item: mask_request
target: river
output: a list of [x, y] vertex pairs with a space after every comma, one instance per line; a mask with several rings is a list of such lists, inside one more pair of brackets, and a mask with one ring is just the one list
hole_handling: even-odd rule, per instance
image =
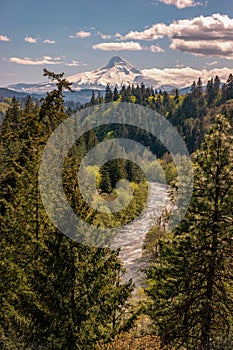
[[126, 273], [123, 280], [128, 281], [131, 277], [136, 285], [140, 284], [143, 278], [143, 273], [141, 270], [145, 267], [145, 263], [142, 258], [142, 248], [145, 237], [146, 234], [149, 230], [158, 220], [163, 210], [167, 208], [169, 204], [169, 199], [168, 186], [156, 183], [150, 183], [149, 196], [146, 207], [142, 213], [138, 218], [120, 229], [112, 245], [113, 250], [119, 247], [121, 248], [120, 257], [126, 269]]

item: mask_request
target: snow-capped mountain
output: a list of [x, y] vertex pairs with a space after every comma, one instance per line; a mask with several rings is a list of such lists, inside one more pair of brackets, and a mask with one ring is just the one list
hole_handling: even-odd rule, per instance
[[[67, 80], [73, 83], [72, 86], [73, 90], [80, 91], [78, 90], [87, 89], [104, 90], [108, 83], [112, 88], [116, 86], [119, 88], [123, 85], [139, 84], [143, 82], [147, 86], [151, 86], [158, 89], [158, 83], [155, 79], [145, 75], [138, 69], [136, 68], [124, 59], [118, 56], [113, 56], [110, 60], [106, 65], [93, 71], [89, 71], [76, 74], [67, 77]], [[47, 82], [36, 84], [17, 84], [8, 86], [8, 88], [21, 92], [34, 93], [43, 93], [51, 90], [55, 84]]]
[[108, 83], [113, 87], [114, 86], [121, 87], [122, 85], [126, 85], [134, 83], [136, 79], [141, 76], [141, 72], [136, 68], [129, 63], [124, 59], [114, 55], [106, 65], [98, 69], [91, 71], [68, 76], [66, 79], [73, 83], [74, 88], [80, 88], [78, 87], [87, 88], [97, 88], [101, 89], [105, 88]]

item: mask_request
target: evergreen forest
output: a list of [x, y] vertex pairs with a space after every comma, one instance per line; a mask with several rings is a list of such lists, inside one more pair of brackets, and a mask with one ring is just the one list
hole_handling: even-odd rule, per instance
[[[25, 99], [8, 98], [1, 102], [2, 120], [0, 128], [0, 151], [1, 155], [0, 172], [0, 224], [1, 230], [0, 251], [1, 255], [0, 272], [0, 350], [141, 350], [181, 349], [186, 350], [229, 350], [233, 348], [233, 121], [233, 74], [224, 83], [216, 76], [209, 80], [205, 87], [200, 77], [191, 84], [189, 91], [182, 95], [178, 89], [169, 92], [153, 89], [144, 85], [115, 87], [107, 85], [104, 95], [93, 92], [89, 103], [83, 105], [65, 104], [63, 92], [72, 89], [72, 84], [66, 80], [63, 73], [57, 74], [44, 69], [44, 76], [56, 83], [56, 88], [39, 101], [29, 96]], [[59, 125], [76, 112], [106, 104], [119, 105], [123, 102], [142, 106], [163, 115], [176, 129], [184, 141], [192, 159], [194, 181], [192, 198], [184, 219], [172, 232], [167, 229], [168, 212], [149, 230], [143, 243], [143, 257], [147, 262], [144, 282], [137, 287], [132, 279], [126, 281], [124, 264], [119, 257], [120, 251], [79, 243], [60, 232], [47, 215], [40, 193], [38, 177], [41, 159], [47, 141]], [[102, 227], [122, 226], [138, 217], [145, 206], [147, 194], [147, 180], [167, 184], [171, 190], [171, 197], [175, 196], [180, 185], [174, 159], [161, 142], [152, 135], [132, 126], [111, 123], [88, 131], [79, 138], [68, 152], [63, 165], [62, 179], [64, 192], [72, 210], [91, 226]], [[116, 186], [120, 179], [128, 179], [134, 190], [134, 195], [127, 208], [113, 214], [100, 212], [90, 208], [81, 196], [77, 176], [82, 160], [89, 151], [104, 140], [122, 137], [136, 140], [157, 156], [158, 162], [153, 162], [144, 154], [144, 173], [133, 161], [117, 158], [106, 163], [97, 171], [96, 184], [98, 191], [92, 200], [96, 202], [101, 198], [109, 202], [116, 197]], [[96, 173], [95, 165], [85, 168], [86, 179]]]

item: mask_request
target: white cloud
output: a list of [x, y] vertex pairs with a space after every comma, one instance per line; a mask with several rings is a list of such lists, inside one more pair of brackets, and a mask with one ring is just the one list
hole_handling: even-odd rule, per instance
[[232, 39], [233, 35], [233, 18], [229, 18], [228, 15], [214, 14], [206, 17], [201, 16], [190, 19], [186, 19], [175, 21], [169, 25], [162, 23], [157, 23], [141, 32], [137, 31], [131, 31], [124, 36], [121, 37], [122, 40], [127, 40], [131, 39], [136, 40], [147, 40], [149, 41], [156, 40], [165, 36], [169, 37], [171, 41], [170, 47], [175, 50], [179, 50], [184, 52], [188, 52], [197, 55], [222, 57], [232, 59], [233, 57]]
[[148, 49], [149, 51], [153, 52], [157, 52], [160, 53], [165, 51], [160, 47], [157, 45], [151, 45]]
[[37, 41], [38, 39], [27, 36], [27, 37], [24, 38], [25, 42], [32, 43], [33, 44], [37, 43]]
[[27, 57], [22, 58], [16, 57], [12, 57], [8, 59], [8, 61], [14, 63], [24, 65], [55, 65], [65, 63], [63, 62], [62, 62], [60, 57], [57, 57], [53, 58], [49, 56], [43, 56], [42, 58], [36, 59], [31, 58]]
[[42, 41], [44, 42], [42, 43], [49, 44], [55, 44], [55, 40], [46, 39]]
[[106, 51], [119, 51], [123, 50], [134, 51], [142, 51], [142, 50], [160, 53], [165, 51], [158, 45], [152, 45], [148, 47], [140, 45], [140, 44], [136, 42], [131, 41], [129, 42], [118, 42], [102, 43], [94, 45], [93, 46], [92, 48], [95, 49]]
[[111, 39], [112, 36], [108, 34], [103, 34], [102, 32], [98, 31], [97, 34], [98, 35], [104, 40]]
[[121, 39], [123, 36], [121, 34], [117, 32], [114, 36], [119, 39]]
[[65, 63], [66, 66], [78, 66], [87, 65], [85, 64], [84, 64], [81, 62], [73, 60], [73, 61], [69, 63]]
[[82, 38], [80, 39], [86, 38], [91, 36], [91, 32], [86, 31], [82, 30], [77, 32], [73, 35], [70, 35], [69, 37], [74, 39], [75, 38]]
[[140, 32], [138, 31], [131, 31], [127, 34], [125, 36], [121, 36], [118, 32], [115, 36], [118, 35], [118, 38], [120, 38], [123, 40], [133, 39], [136, 40], [146, 40], [150, 41], [162, 38], [169, 33], [168, 27], [166, 24], [162, 23], [158, 23], [149, 28], [145, 29], [145, 30]]
[[208, 56], [223, 57], [226, 59], [233, 59], [233, 49], [232, 42], [225, 42], [221, 41], [217, 42], [201, 41], [188, 41], [176, 39], [175, 38], [170, 46], [173, 50], [177, 49], [181, 51], [191, 53], [198, 56]]
[[13, 57], [9, 58], [8, 61], [12, 63], [15, 63], [23, 65], [54, 65], [63, 64], [66, 66], [71, 66], [69, 67], [76, 66], [86, 66], [86, 64], [79, 61], [73, 60], [70, 62], [66, 62], [59, 57], [56, 57], [44, 56], [41, 58], [35, 58], [23, 57], [25, 58]]
[[203, 16], [196, 17], [192, 19], [186, 19], [173, 22], [172, 24], [168, 26], [168, 35], [172, 38], [177, 38], [191, 40], [193, 39], [198, 40], [227, 40], [232, 39], [233, 31], [233, 18], [229, 18], [228, 15], [213, 14], [210, 16], [205, 17]]
[[10, 41], [10, 38], [8, 36], [4, 35], [0, 35], [0, 41], [2, 41], [6, 42]]
[[97, 50], [95, 49], [106, 51], [119, 51], [124, 50], [135, 51], [139, 51], [143, 50], [143, 47], [138, 43], [131, 41], [129, 42], [118, 42], [102, 43], [94, 45], [93, 48], [93, 49]]
[[230, 73], [232, 73], [232, 69], [227, 67], [221, 68], [214, 68], [210, 70], [205, 69], [199, 70], [188, 67], [177, 68], [171, 68], [159, 69], [155, 68], [149, 69], [145, 69], [141, 72], [145, 75], [154, 78], [158, 82], [158, 86], [167, 84], [170, 85], [180, 87], [190, 86], [193, 81], [197, 81], [200, 76], [202, 79], [203, 83], [207, 83], [208, 80], [217, 75], [221, 78], [223, 82], [227, 79]]
[[217, 61], [211, 61], [213, 62], [208, 62], [207, 65], [210, 66], [215, 65], [219, 62]]
[[184, 68], [185, 67], [184, 64], [178, 63], [174, 66], [177, 68]]
[[188, 8], [186, 7], [191, 7], [195, 6], [200, 5], [200, 3], [195, 1], [196, 0], [159, 0], [159, 2], [161, 2], [167, 5], [173, 5], [177, 7], [179, 9]]

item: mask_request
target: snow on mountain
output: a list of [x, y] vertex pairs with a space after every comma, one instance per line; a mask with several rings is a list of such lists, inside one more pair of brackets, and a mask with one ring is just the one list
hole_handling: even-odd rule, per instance
[[45, 82], [41, 83], [37, 83], [31, 84], [21, 83], [7, 86], [7, 88], [18, 92], [32, 94], [30, 93], [35, 93], [43, 95], [45, 93], [50, 91], [55, 88], [56, 84], [54, 83]]
[[74, 88], [97, 88], [101, 89], [105, 88], [108, 83], [113, 87], [115, 86], [120, 87], [123, 85], [127, 85], [132, 84], [141, 77], [141, 72], [136, 68], [129, 63], [124, 59], [114, 55], [106, 65], [98, 69], [91, 71], [68, 76], [66, 79], [73, 83]]
[[[68, 81], [72, 82], [72, 86], [73, 90], [79, 91], [83, 89], [87, 89], [104, 90], [108, 83], [112, 88], [116, 86], [119, 88], [124, 85], [141, 84], [142, 82], [147, 86], [151, 86], [158, 89], [158, 83], [155, 79], [145, 75], [138, 69], [136, 68], [124, 59], [118, 56], [113, 56], [110, 60], [106, 65], [100, 68], [90, 71], [80, 73], [69, 76], [67, 78]], [[55, 87], [55, 83], [44, 82], [37, 84], [25, 84], [21, 83], [19, 84], [11, 85], [7, 87], [16, 91], [30, 93], [37, 93], [41, 94], [50, 91]]]

